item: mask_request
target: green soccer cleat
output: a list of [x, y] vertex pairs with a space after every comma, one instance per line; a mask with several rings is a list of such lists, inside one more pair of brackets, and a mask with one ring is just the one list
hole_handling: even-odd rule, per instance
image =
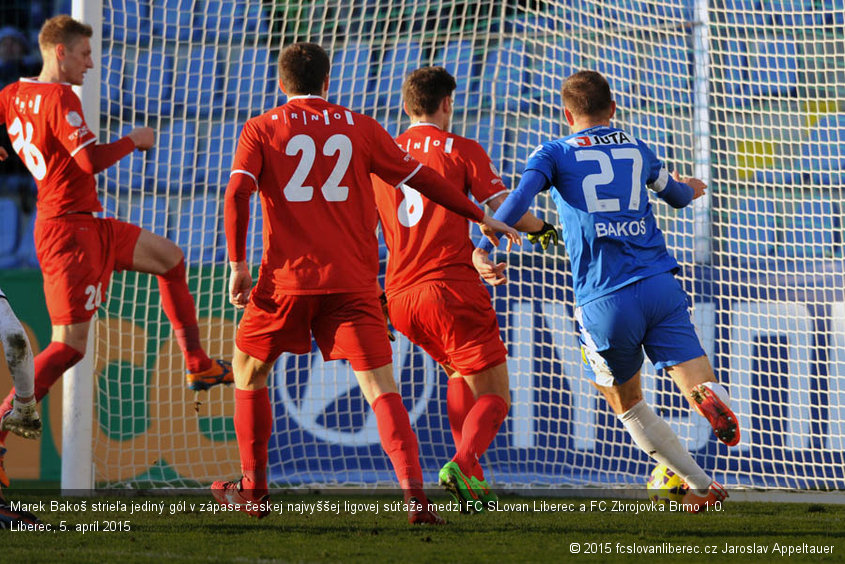
[[[466, 476], [454, 461], [450, 461], [439, 471], [439, 482], [458, 504], [462, 513], [475, 513], [484, 511], [484, 503], [482, 497], [483, 493], [477, 480]], [[472, 480], [476, 480], [476, 485], [473, 484]]]
[[488, 507], [488, 503], [498, 503], [499, 499], [496, 493], [493, 492], [486, 480], [480, 480], [473, 476], [471, 479], [471, 483], [476, 490], [481, 493], [480, 497], [485, 508]]

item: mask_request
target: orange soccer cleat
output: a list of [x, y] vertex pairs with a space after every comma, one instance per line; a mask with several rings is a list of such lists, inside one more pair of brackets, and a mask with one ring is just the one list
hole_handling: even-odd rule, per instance
[[740, 442], [740, 431], [737, 418], [731, 409], [709, 388], [704, 384], [700, 384], [692, 389], [690, 393], [692, 404], [696, 411], [708, 420], [718, 439], [729, 446], [734, 446]]
[[697, 494], [695, 490], [691, 489], [685, 494], [682, 502], [686, 510], [691, 513], [699, 513], [715, 507], [717, 502], [722, 502], [728, 497], [728, 493], [722, 485], [715, 481], [713, 481], [706, 494], [702, 495]]
[[218, 503], [229, 506], [235, 506], [237, 510], [243, 512], [252, 517], [256, 517], [260, 519], [268, 515], [270, 511], [269, 505], [270, 501], [269, 495], [266, 494], [256, 499], [246, 496], [242, 486], [241, 480], [233, 481], [221, 481], [214, 481], [211, 487], [213, 496]]
[[187, 377], [188, 386], [191, 390], [198, 391], [203, 391], [220, 384], [224, 384], [228, 385], [234, 383], [234, 378], [231, 363], [221, 360], [213, 360], [211, 367], [204, 371], [194, 373], [188, 372]]
[[408, 501], [409, 508], [408, 513], [408, 522], [413, 525], [426, 524], [437, 525], [441, 525], [445, 524], [445, 520], [430, 505], [426, 499], [424, 503], [420, 501], [415, 497], [411, 497]]

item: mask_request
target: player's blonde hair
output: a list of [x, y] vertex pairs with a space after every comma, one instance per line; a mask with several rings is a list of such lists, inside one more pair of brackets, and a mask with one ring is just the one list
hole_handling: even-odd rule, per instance
[[38, 39], [40, 49], [43, 51], [60, 44], [69, 45], [82, 37], [92, 38], [93, 32], [91, 26], [78, 21], [67, 15], [59, 15], [47, 20], [43, 25], [40, 31]]
[[575, 73], [565, 80], [561, 92], [564, 105], [569, 111], [576, 115], [595, 117], [601, 117], [611, 109], [612, 96], [609, 84], [605, 77], [596, 71], [584, 70]]
[[436, 112], [443, 99], [452, 95], [456, 87], [456, 80], [444, 67], [424, 67], [411, 72], [403, 84], [402, 92], [403, 100], [409, 113], [414, 116], [432, 115]]

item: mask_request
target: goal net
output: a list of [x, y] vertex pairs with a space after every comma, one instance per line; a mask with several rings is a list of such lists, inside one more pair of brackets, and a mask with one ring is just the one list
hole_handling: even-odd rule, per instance
[[[542, 141], [567, 134], [559, 93], [563, 78], [580, 69], [595, 69], [607, 75], [619, 106], [615, 124], [649, 143], [670, 168], [708, 181], [710, 196], [681, 211], [654, 200], [658, 221], [683, 268], [679, 276], [692, 298], [697, 329], [719, 379], [729, 387], [742, 427], [742, 443], [730, 450], [715, 439], [706, 421], [691, 411], [666, 374], [645, 363], [642, 380], [647, 400], [670, 424], [701, 465], [728, 487], [842, 489], [845, 485], [845, 304], [843, 272], [841, 167], [845, 167], [845, 96], [842, 59], [844, 9], [831, 0], [710, 0], [659, 0], [490, 2], [403, 0], [346, 3], [334, 0], [297, 3], [267, 0], [103, 0], [100, 137], [113, 139], [139, 124], [157, 130], [157, 147], [121, 161], [100, 175], [101, 196], [108, 213], [175, 240], [185, 252], [204, 344], [211, 355], [230, 359], [238, 317], [225, 298], [228, 273], [222, 231], [222, 201], [237, 137], [245, 120], [282, 103], [274, 65], [281, 46], [304, 39], [322, 44], [331, 56], [330, 100], [375, 117], [395, 135], [408, 125], [399, 95], [404, 74], [422, 65], [444, 65], [458, 79], [452, 130], [481, 142], [511, 188], [516, 185], [529, 152]], [[544, 253], [527, 247], [508, 255], [510, 284], [492, 291], [509, 356], [513, 408], [481, 464], [496, 487], [642, 486], [654, 465], [637, 449], [582, 372], [567, 259], [562, 247]], [[153, 276], [116, 274], [96, 331], [94, 475], [99, 487], [185, 487], [239, 475], [232, 388], [219, 387], [195, 397], [185, 386], [184, 362], [160, 305]], [[310, 355], [280, 357], [269, 381], [274, 418], [269, 471], [273, 485], [394, 485], [393, 472], [380, 446], [375, 420], [345, 362], [324, 363], [315, 348]], [[394, 371], [420, 442], [421, 462], [428, 483], [453, 452], [445, 407], [446, 377], [432, 360], [400, 335], [394, 345]], [[257, 268], [261, 254], [261, 213], [254, 197], [249, 243], [251, 265]], [[558, 219], [551, 201], [542, 195], [532, 211], [554, 223]]]

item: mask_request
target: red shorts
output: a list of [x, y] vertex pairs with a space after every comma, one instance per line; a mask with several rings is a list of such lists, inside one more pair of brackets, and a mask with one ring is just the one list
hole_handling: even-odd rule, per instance
[[112, 272], [132, 269], [134, 249], [142, 229], [135, 225], [110, 218], [96, 218], [88, 214], [71, 214], [55, 218], [36, 221], [34, 235], [36, 251], [43, 275], [46, 304], [53, 325], [66, 325], [89, 321], [104, 300]]
[[377, 297], [374, 292], [308, 295], [286, 295], [279, 292], [273, 297], [252, 295], [238, 328], [236, 339], [237, 347], [243, 352], [266, 363], [272, 362], [284, 352], [302, 354], [310, 352], [312, 332], [325, 360], [347, 359], [354, 371], [372, 370], [392, 363], [392, 350], [388, 341], [386, 323]]
[[389, 316], [394, 327], [420, 346], [439, 363], [450, 365], [462, 375], [474, 375], [505, 362], [507, 357], [507, 352], [500, 335], [498, 321], [488, 293], [480, 281], [437, 280], [420, 283], [389, 296], [388, 301]]

